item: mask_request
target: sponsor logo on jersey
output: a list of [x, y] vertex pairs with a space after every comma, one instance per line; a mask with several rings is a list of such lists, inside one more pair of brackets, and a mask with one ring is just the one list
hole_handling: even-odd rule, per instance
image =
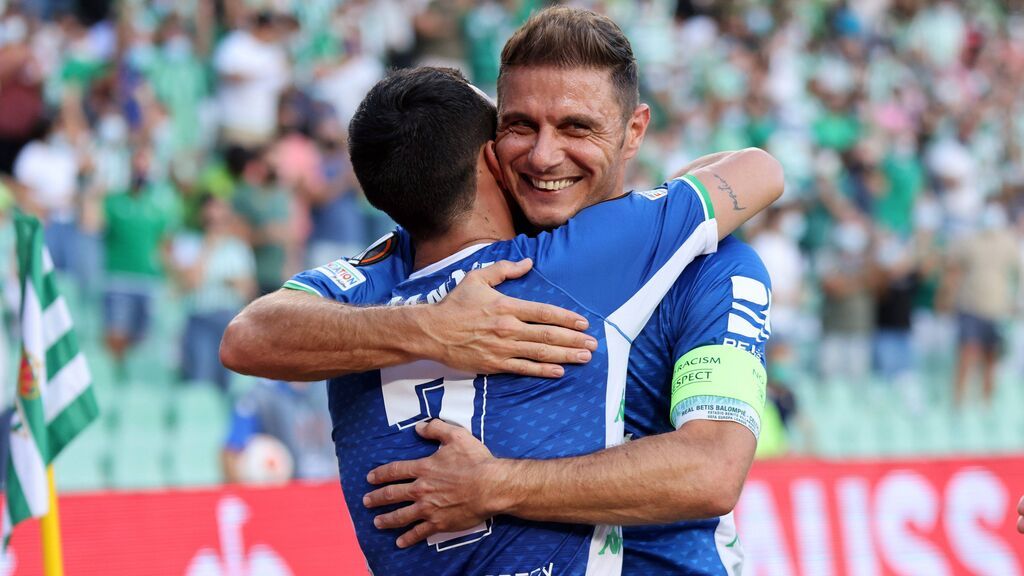
[[344, 259], [339, 259], [315, 269], [325, 276], [341, 290], [346, 291], [366, 281], [365, 276], [358, 270], [351, 263]]
[[728, 319], [727, 335], [722, 343], [752, 352], [760, 357], [758, 346], [770, 337], [770, 292], [762, 282], [748, 277], [731, 276], [733, 301]]
[[640, 195], [650, 200], [656, 200], [667, 196], [668, 192], [666, 188], [658, 188], [654, 189], [636, 192]]

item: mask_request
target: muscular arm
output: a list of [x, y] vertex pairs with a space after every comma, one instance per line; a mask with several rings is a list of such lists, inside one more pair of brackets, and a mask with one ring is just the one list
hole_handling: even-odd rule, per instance
[[583, 332], [588, 324], [582, 316], [553, 306], [512, 299], [492, 289], [503, 280], [524, 275], [533, 265], [528, 259], [517, 263], [504, 262], [470, 273], [440, 304], [394, 307], [354, 307], [299, 291], [284, 289], [254, 301], [235, 318], [227, 328], [220, 347], [221, 361], [226, 367], [240, 373], [287, 380], [316, 380], [395, 365], [421, 359], [435, 360], [453, 368], [480, 373], [506, 372], [543, 377], [560, 377], [565, 370], [557, 364], [587, 362], [597, 341]]
[[715, 153], [699, 158], [685, 167], [675, 177], [691, 174], [701, 182], [710, 196], [718, 223], [719, 239], [725, 238], [753, 216], [767, 207], [782, 195], [784, 188], [784, 178], [782, 166], [773, 156], [758, 148], [748, 148], [737, 151]]
[[[257, 300], [245, 308], [229, 325], [222, 340], [220, 352], [222, 364], [236, 372], [278, 379], [312, 381], [411, 361], [427, 354], [425, 350], [416, 349], [415, 345], [427, 346], [424, 338], [410, 336], [421, 333], [429, 312], [425, 307], [405, 307], [401, 308], [373, 307], [364, 308], [346, 305], [299, 291], [283, 289]], [[396, 338], [396, 333], [411, 337]]]
[[557, 460], [496, 460], [493, 470], [493, 499], [502, 505], [496, 513], [513, 515], [529, 520], [622, 525], [653, 524], [721, 516], [731, 511], [736, 505], [756, 448], [756, 440], [749, 430], [737, 423], [699, 420], [687, 423], [676, 431], [647, 437], [586, 456]]
[[428, 458], [387, 464], [372, 471], [367, 480], [375, 484], [390, 484], [366, 495], [363, 502], [368, 508], [411, 501], [415, 503], [377, 517], [375, 524], [379, 529], [398, 528], [420, 521], [397, 540], [400, 547], [408, 547], [434, 533], [464, 530], [485, 518], [505, 514], [536, 521], [624, 525], [656, 524], [721, 516], [735, 508], [756, 448], [756, 440], [749, 430], [737, 423], [702, 420], [689, 421], [676, 431], [647, 437], [581, 457], [546, 460], [494, 459], [488, 449], [463, 428], [437, 420], [416, 426], [419, 435], [441, 443], [439, 450]]

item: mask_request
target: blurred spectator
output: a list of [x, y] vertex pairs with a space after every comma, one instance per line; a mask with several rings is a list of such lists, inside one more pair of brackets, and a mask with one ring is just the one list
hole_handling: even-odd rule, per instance
[[187, 318], [182, 340], [183, 357], [182, 378], [189, 381], [214, 382], [223, 390], [228, 389], [230, 372], [220, 364], [218, 353], [221, 338], [228, 324], [255, 293], [255, 264], [251, 248], [235, 235], [235, 221], [229, 203], [209, 194], [203, 198], [200, 209], [202, 224], [202, 236], [182, 236], [176, 239], [173, 259], [177, 279], [182, 288]]
[[324, 184], [320, 189], [320, 194], [311, 198], [312, 228], [307, 262], [307, 266], [317, 266], [344, 256], [353, 256], [361, 250], [364, 239], [368, 236], [366, 221], [360, 202], [358, 183], [348, 157], [347, 142], [343, 128], [335, 118], [328, 116], [319, 121], [316, 131], [316, 138], [322, 152], [321, 167]]
[[279, 95], [287, 88], [289, 68], [286, 50], [280, 45], [281, 31], [274, 14], [270, 12], [260, 12], [252, 17], [247, 27], [230, 32], [221, 42], [214, 55], [214, 65], [220, 80], [218, 96], [223, 140], [228, 143], [251, 146], [267, 144], [275, 133]]
[[267, 152], [262, 151], [253, 155], [246, 163], [239, 186], [232, 200], [234, 209], [249, 228], [249, 236], [255, 255], [257, 286], [261, 295], [277, 290], [282, 286], [289, 243], [294, 236], [289, 226], [291, 211], [291, 198], [287, 190], [280, 185]]
[[877, 277], [875, 312], [875, 330], [873, 344], [874, 366], [877, 374], [883, 381], [901, 391], [908, 407], [915, 412], [922, 410], [924, 406], [914, 375], [915, 361], [912, 333], [912, 322], [914, 297], [919, 288], [920, 277], [912, 246], [892, 233], [880, 234], [876, 247]]
[[837, 224], [833, 232], [830, 245], [821, 251], [818, 266], [824, 297], [822, 308], [821, 373], [827, 381], [842, 379], [855, 384], [862, 384], [868, 378], [871, 364], [871, 337], [874, 327], [873, 301], [871, 280], [872, 264], [870, 257], [870, 232], [866, 223], [858, 216], [851, 214]]
[[261, 381], [237, 401], [232, 411], [230, 428], [223, 452], [224, 475], [228, 482], [241, 482], [246, 480], [241, 464], [243, 453], [253, 438], [262, 433], [280, 441], [287, 449], [294, 464], [294, 479], [322, 479], [336, 477], [338, 472], [331, 434], [330, 416], [327, 410], [326, 388], [323, 382]]
[[44, 105], [42, 91], [43, 73], [35, 59], [30, 45], [31, 21], [20, 9], [17, 3], [10, 2], [0, 17], [0, 110], [5, 111], [0, 116], [0, 172], [10, 174], [19, 151], [31, 138], [44, 113]]
[[960, 240], [954, 248], [948, 274], [949, 288], [956, 296], [959, 350], [954, 388], [954, 403], [961, 406], [965, 398], [968, 378], [977, 367], [981, 370], [983, 400], [989, 404], [994, 391], [996, 367], [1004, 346], [1004, 324], [1013, 317], [1015, 300], [1013, 292], [1019, 277], [1020, 258], [1018, 245], [1009, 228], [1005, 211], [1002, 206], [993, 203], [986, 206], [981, 219], [981, 230]]
[[460, 21], [465, 9], [463, 0], [429, 0], [425, 9], [414, 17], [414, 25], [416, 33], [416, 52], [418, 56], [416, 66], [433, 66], [459, 68], [463, 67], [465, 48], [460, 30]]
[[35, 136], [18, 154], [13, 167], [13, 175], [25, 191], [19, 199], [21, 205], [41, 218], [45, 226], [45, 238], [56, 268], [63, 271], [68, 271], [77, 258], [74, 252], [76, 242], [75, 205], [80, 164], [80, 157], [73, 143], [65, 122], [66, 116], [61, 114], [55, 117], [40, 119]]
[[110, 193], [103, 199], [102, 226], [105, 251], [106, 285], [104, 296], [104, 314], [106, 342], [120, 373], [124, 374], [124, 358], [128, 349], [146, 336], [152, 317], [153, 300], [159, 289], [168, 247], [168, 218], [166, 212], [154, 197], [154, 185], [149, 179], [151, 152], [146, 149], [135, 151], [132, 168], [132, 181], [128, 190]]

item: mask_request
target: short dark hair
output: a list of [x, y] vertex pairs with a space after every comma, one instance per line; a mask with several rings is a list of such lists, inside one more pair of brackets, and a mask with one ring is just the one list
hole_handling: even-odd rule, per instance
[[369, 203], [386, 213], [419, 240], [431, 239], [447, 232], [456, 218], [471, 208], [475, 199], [477, 158], [481, 148], [494, 137], [496, 126], [496, 110], [493, 104], [471, 86], [460, 72], [454, 69], [423, 67], [394, 72], [376, 84], [362, 101], [349, 126], [349, 149], [353, 168]]
[[639, 103], [638, 67], [629, 41], [619, 26], [606, 16], [581, 8], [558, 6], [545, 9], [535, 14], [511, 36], [502, 50], [498, 81], [499, 103], [503, 78], [510, 68], [525, 66], [552, 66], [565, 69], [585, 68], [609, 71], [618, 96], [624, 119], [628, 119]]

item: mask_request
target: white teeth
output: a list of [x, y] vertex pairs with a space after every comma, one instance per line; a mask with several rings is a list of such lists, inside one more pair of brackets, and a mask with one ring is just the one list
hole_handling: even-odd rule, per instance
[[557, 191], [568, 187], [576, 181], [572, 179], [565, 179], [546, 181], [535, 178], [530, 178], [532, 185], [538, 188], [551, 191]]

